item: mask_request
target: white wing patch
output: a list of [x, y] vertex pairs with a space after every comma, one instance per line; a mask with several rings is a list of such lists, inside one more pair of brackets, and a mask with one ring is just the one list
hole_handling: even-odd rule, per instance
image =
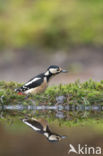
[[42, 78], [37, 77], [39, 78], [34, 78], [34, 79], [26, 83], [25, 86], [27, 86], [32, 83]]
[[48, 138], [49, 134], [45, 132], [44, 135], [45, 136]]
[[49, 75], [49, 71], [46, 71], [45, 74], [45, 76], [48, 76]]
[[36, 131], [40, 131], [40, 129], [34, 126], [33, 126], [29, 123], [24, 120], [26, 119], [23, 119], [23, 122], [27, 125], [29, 126]]

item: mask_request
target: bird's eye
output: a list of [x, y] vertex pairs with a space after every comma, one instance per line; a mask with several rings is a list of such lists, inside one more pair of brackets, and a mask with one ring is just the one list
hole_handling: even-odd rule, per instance
[[57, 140], [60, 140], [60, 138], [61, 137], [57, 136]]
[[60, 70], [58, 67], [57, 71], [61, 71]]

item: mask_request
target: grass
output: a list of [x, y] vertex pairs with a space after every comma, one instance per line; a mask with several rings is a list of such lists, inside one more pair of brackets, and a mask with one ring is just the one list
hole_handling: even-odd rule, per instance
[[3, 97], [3, 102], [1, 98], [0, 104], [8, 105], [13, 104], [13, 105], [17, 104], [21, 102], [21, 104], [25, 105], [32, 104], [31, 99], [34, 100], [35, 100], [36, 104], [42, 104], [47, 105], [45, 104], [51, 105], [55, 105], [56, 103], [56, 97], [63, 95], [67, 98], [66, 99], [64, 103], [71, 105], [70, 104], [78, 105], [82, 104], [87, 105], [99, 104], [102, 105], [103, 103], [103, 81], [99, 82], [96, 82], [90, 79], [90, 80], [83, 83], [81, 83], [78, 81], [74, 82], [76, 83], [72, 83], [65, 85], [63, 85], [55, 86], [47, 88], [45, 92], [41, 94], [37, 94], [33, 96], [31, 95], [27, 98], [25, 98], [25, 95], [18, 95], [14, 90], [22, 85], [15, 82], [3, 82], [5, 81], [0, 82], [0, 97], [2, 97]]
[[[15, 91], [14, 93], [14, 89], [21, 86], [23, 84], [19, 84], [15, 82], [3, 82], [5, 81], [0, 82], [0, 106], [3, 108], [4, 105], [13, 105], [22, 104], [23, 106], [34, 105], [34, 101], [36, 105], [48, 105], [50, 106], [55, 105], [57, 104], [56, 97], [63, 95], [64, 95], [66, 99], [65, 99], [63, 104], [64, 106], [69, 105], [74, 105], [78, 106], [83, 105], [89, 105], [87, 106], [97, 105], [102, 106], [103, 104], [103, 81], [99, 82], [95, 82], [95, 81], [90, 80], [83, 83], [81, 83], [78, 81], [74, 82], [76, 83], [72, 83], [65, 85], [61, 85], [48, 88], [44, 93], [35, 95], [30, 95], [28, 98], [22, 95], [18, 95]], [[60, 122], [65, 121], [69, 124], [71, 124], [67, 122], [69, 121], [67, 120], [72, 121], [76, 124], [79, 120], [88, 119], [88, 118], [92, 119], [96, 121], [100, 120], [103, 118], [103, 114], [101, 110], [101, 112], [91, 111], [80, 111], [74, 112], [76, 111], [71, 112], [65, 111], [62, 110], [65, 116], [63, 120], [60, 120]], [[15, 110], [9, 111], [3, 110], [3, 116], [6, 118], [8, 118], [8, 114], [9, 115], [13, 117], [17, 116], [21, 118], [25, 116], [29, 116], [30, 117], [34, 116], [34, 113], [31, 111], [27, 110], [17, 111], [13, 111]], [[44, 117], [53, 121], [56, 119], [56, 112], [54, 111], [48, 110], [50, 111], [46, 111], [42, 110], [44, 111], [36, 111], [35, 116], [38, 117]]]
[[0, 33], [1, 31], [0, 38], [0, 48], [21, 48], [25, 47], [26, 48], [29, 46], [33, 48], [33, 47], [56, 48], [68, 48], [68, 46], [85, 45], [97, 45], [102, 46], [103, 44], [103, 22], [102, 18], [103, 10], [103, 1], [101, 0], [85, 0], [87, 1], [79, 0], [66, 0], [65, 3], [61, 0], [51, 0], [53, 1], [41, 0], [30, 1], [18, 0], [19, 1], [13, 0], [5, 1], [1, 0], [0, 3]]

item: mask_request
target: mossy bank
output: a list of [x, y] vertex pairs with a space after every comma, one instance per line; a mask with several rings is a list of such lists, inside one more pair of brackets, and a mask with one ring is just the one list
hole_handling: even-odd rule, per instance
[[102, 123], [102, 119], [103, 115], [102, 111], [77, 111], [73, 111], [71, 112], [62, 110], [60, 111], [64, 113], [64, 118], [62, 119], [58, 119], [55, 115], [56, 111], [55, 110], [51, 111], [51, 110], [36, 111], [34, 115], [34, 111], [24, 110], [23, 110], [19, 112], [15, 110], [9, 111], [11, 110], [3, 110], [3, 109], [5, 105], [11, 106], [19, 105], [26, 106], [31, 105], [32, 107], [35, 103], [36, 106], [42, 106], [40, 105], [46, 106], [50, 106], [59, 105], [58, 102], [57, 97], [62, 96], [66, 97], [63, 101], [62, 106], [72, 105], [79, 106], [79, 105], [90, 106], [96, 105], [102, 106], [103, 104], [103, 81], [99, 82], [96, 82], [92, 80], [88, 80], [88, 81], [81, 83], [78, 81], [65, 85], [61, 85], [57, 86], [49, 87], [47, 89], [44, 93], [35, 95], [29, 95], [28, 97], [23, 95], [19, 95], [13, 90], [18, 87], [22, 85], [15, 82], [3, 82], [5, 81], [0, 82], [0, 100], [1, 114], [3, 111], [3, 117], [7, 118], [10, 116], [22, 118], [22, 117], [27, 116], [31, 117], [34, 116], [40, 117], [41, 116], [47, 118], [49, 122], [54, 121], [59, 121], [60, 125], [62, 123], [70, 126], [75, 125], [77, 125], [82, 122], [82, 124], [89, 120], [91, 124], [91, 119], [94, 122]]
[[23, 84], [19, 84], [15, 82], [3, 82], [5, 81], [0, 82], [0, 101], [0, 105], [11, 105], [20, 104], [25, 105], [32, 104], [32, 101], [35, 100], [36, 104], [37, 105], [41, 104], [48, 105], [55, 105], [57, 102], [55, 97], [62, 96], [62, 95], [66, 97], [64, 103], [68, 104], [81, 105], [79, 104], [90, 105], [97, 104], [102, 105], [103, 103], [103, 81], [99, 82], [95, 82], [95, 81], [90, 80], [83, 83], [81, 83], [78, 81], [74, 82], [76, 83], [71, 83], [66, 85], [62, 85], [50, 87], [48, 87], [44, 93], [35, 95], [31, 95], [26, 98], [25, 99], [25, 95], [19, 95], [15, 92], [15, 88], [19, 87]]

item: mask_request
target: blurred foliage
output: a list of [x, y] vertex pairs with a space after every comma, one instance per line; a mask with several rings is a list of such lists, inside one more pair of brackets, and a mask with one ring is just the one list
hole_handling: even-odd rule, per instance
[[69, 46], [76, 45], [83, 45], [81, 44], [87, 45], [91, 44], [92, 45], [103, 45], [103, 9], [103, 1], [101, 0], [85, 0], [87, 1], [79, 0], [64, 0], [66, 1], [60, 0], [51, 0], [53, 1], [41, 0], [0, 0], [0, 48], [21, 48], [30, 46], [31, 47], [38, 47], [61, 48], [65, 48]]

